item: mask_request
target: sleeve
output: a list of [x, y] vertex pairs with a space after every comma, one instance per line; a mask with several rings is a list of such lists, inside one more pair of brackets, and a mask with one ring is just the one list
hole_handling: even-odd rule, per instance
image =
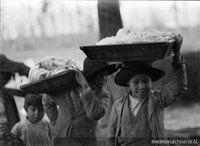
[[1, 60], [0, 66], [1, 70], [5, 72], [16, 73], [16, 72], [20, 74], [21, 75], [26, 75], [28, 78], [28, 72], [29, 74], [30, 67], [26, 66], [24, 63], [13, 61], [9, 59], [4, 55], [1, 55], [0, 58], [1, 56], [0, 62]]
[[22, 125], [20, 123], [16, 123], [11, 130], [11, 133], [19, 137], [21, 137], [21, 130], [19, 129], [21, 129], [20, 125]]
[[117, 122], [118, 118], [117, 117], [116, 104], [113, 104], [113, 106], [111, 112], [109, 123], [107, 131], [107, 135], [106, 146], [113, 146], [115, 145], [115, 141], [116, 137], [115, 138], [116, 134], [117, 126]]
[[169, 105], [170, 104], [179, 96], [186, 90], [187, 90], [187, 83], [186, 68], [182, 57], [182, 61], [180, 62], [176, 62], [174, 59], [172, 64], [173, 68], [173, 73], [172, 80], [162, 88], [160, 90], [160, 94], [158, 100], [161, 107], [163, 108]]
[[47, 134], [50, 140], [51, 143], [52, 140], [52, 133], [53, 135], [51, 127], [49, 122], [45, 120], [43, 120], [43, 122], [46, 126], [48, 130], [48, 134]]
[[96, 121], [100, 119], [100, 118], [104, 116], [108, 108], [109, 101], [110, 95], [106, 93], [104, 94], [99, 94], [97, 98], [97, 96], [93, 90], [90, 87], [86, 89], [80, 96], [81, 99], [84, 105], [85, 111], [86, 109], [86, 114], [89, 119]]
[[42, 102], [44, 109], [45, 113], [46, 113], [48, 118], [49, 118], [51, 125], [55, 125], [56, 123], [56, 122], [58, 115], [58, 109], [54, 99], [50, 95], [46, 94], [44, 94], [42, 98]]

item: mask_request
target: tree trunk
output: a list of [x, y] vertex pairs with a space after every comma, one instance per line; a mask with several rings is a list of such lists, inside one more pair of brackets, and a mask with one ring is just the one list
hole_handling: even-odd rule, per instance
[[115, 35], [120, 28], [122, 28], [122, 22], [119, 8], [119, 4], [118, 0], [114, 0], [110, 1], [106, 0], [98, 0], [98, 11], [99, 23], [100, 35], [100, 39], [111, 36]]

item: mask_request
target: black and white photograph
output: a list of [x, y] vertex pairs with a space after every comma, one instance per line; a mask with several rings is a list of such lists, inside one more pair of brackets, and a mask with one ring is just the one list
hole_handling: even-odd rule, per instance
[[171, 1], [99, 0], [0, 0], [0, 146], [200, 146], [200, 1]]

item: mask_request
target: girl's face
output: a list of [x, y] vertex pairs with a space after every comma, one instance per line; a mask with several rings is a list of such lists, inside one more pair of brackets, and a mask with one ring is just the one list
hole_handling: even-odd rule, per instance
[[141, 98], [146, 98], [148, 96], [149, 92], [152, 87], [152, 81], [150, 77], [148, 75], [144, 74], [138, 74], [136, 75], [132, 78], [129, 80], [128, 84], [130, 88], [132, 96], [134, 97]]
[[5, 110], [3, 103], [0, 102], [0, 136], [4, 134], [6, 126], [7, 120]]
[[41, 106], [41, 108], [39, 108], [33, 105], [29, 105], [31, 106], [28, 106], [27, 111], [28, 120], [33, 123], [36, 123], [43, 119], [44, 115], [44, 110]]
[[100, 89], [104, 87], [106, 85], [107, 81], [108, 71], [104, 71], [100, 73], [92, 79], [91, 78], [91, 83], [95, 88]]

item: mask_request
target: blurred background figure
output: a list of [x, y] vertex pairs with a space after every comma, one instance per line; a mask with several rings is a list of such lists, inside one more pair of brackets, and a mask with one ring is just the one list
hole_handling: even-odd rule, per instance
[[6, 132], [5, 131], [7, 120], [5, 112], [4, 104], [3, 106], [2, 100], [0, 100], [0, 135], [2, 135]]
[[0, 99], [3, 100], [3, 103], [6, 110], [6, 116], [8, 120], [7, 123], [5, 131], [9, 133], [11, 129], [14, 125], [16, 123], [20, 120], [17, 107], [13, 96], [10, 92], [9, 93], [5, 87], [5, 86], [8, 82], [14, 75], [15, 73], [19, 73], [19, 75], [24, 75], [28, 76], [29, 70], [30, 68], [23, 63], [18, 62], [8, 59], [5, 55], [1, 54], [0, 55]]
[[8, 133], [4, 130], [6, 130], [7, 117], [6, 119], [6, 112], [2, 101], [0, 98], [0, 145], [3, 146], [24, 146], [24, 143], [16, 136], [10, 133]]

